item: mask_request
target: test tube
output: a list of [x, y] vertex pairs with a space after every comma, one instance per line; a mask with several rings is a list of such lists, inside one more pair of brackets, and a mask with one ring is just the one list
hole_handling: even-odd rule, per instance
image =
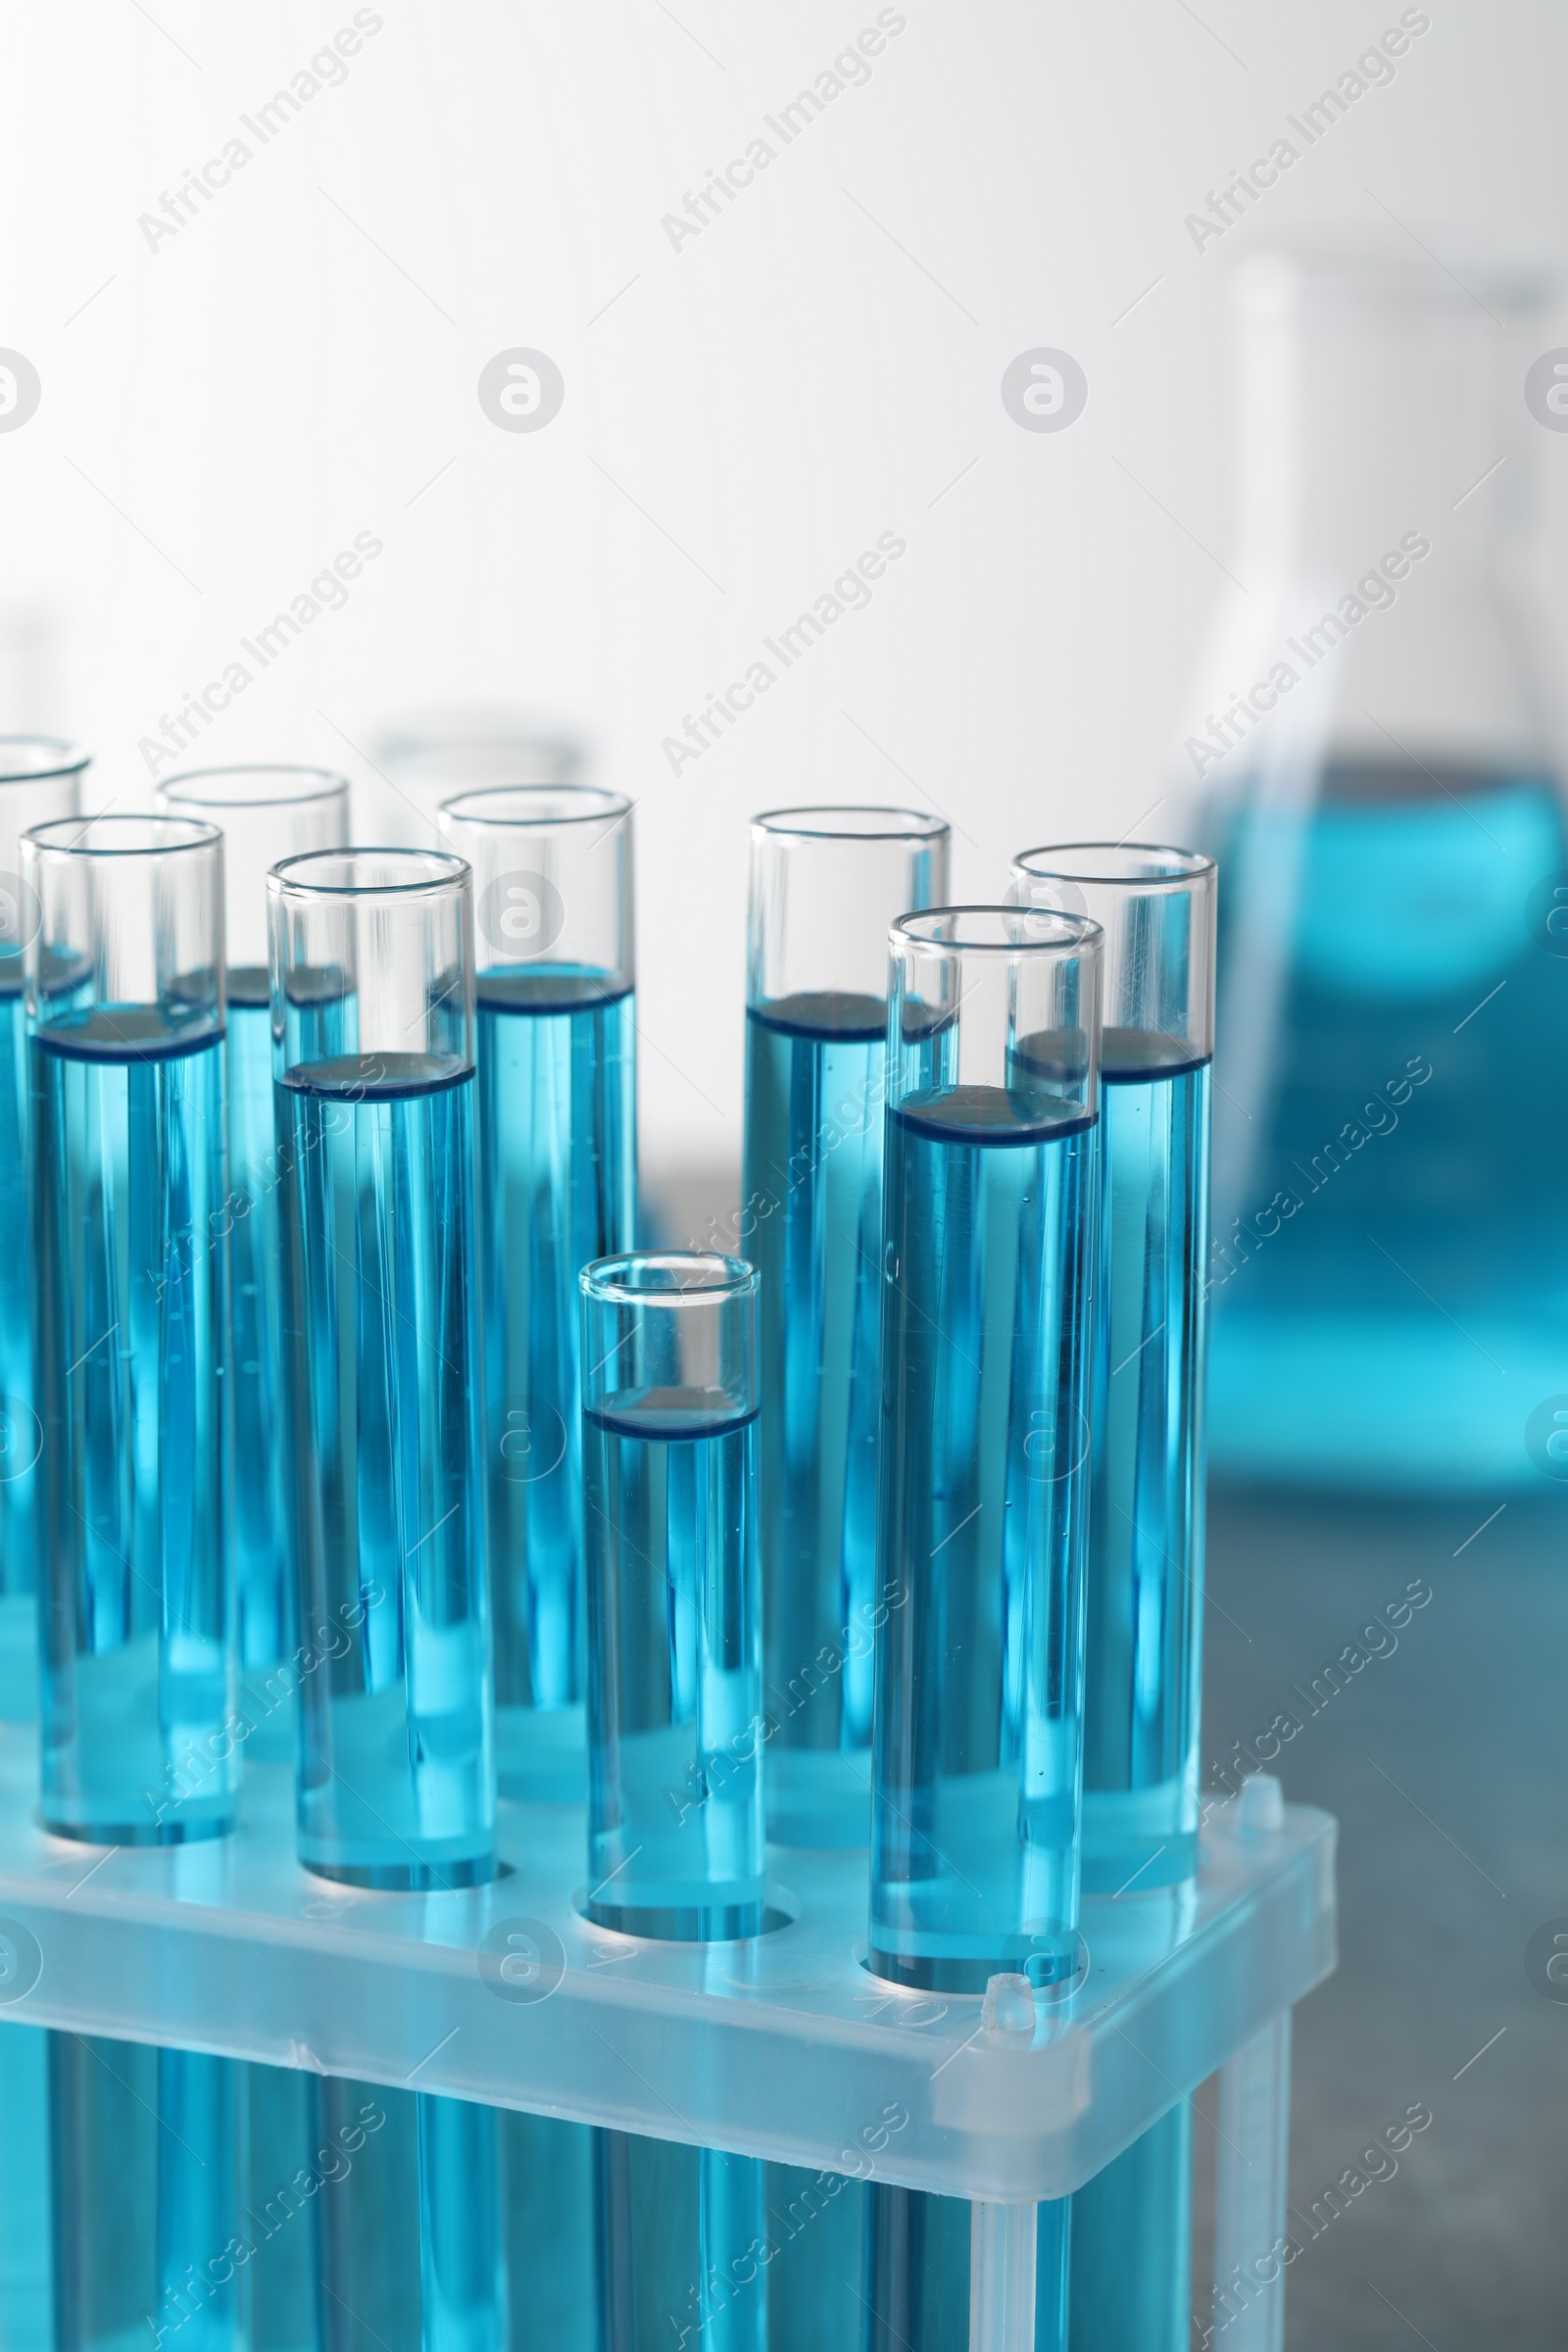
[[424, 2352], [507, 2352], [507, 2283], [501, 2213], [500, 2118], [496, 2109], [470, 2101], [421, 2093], [416, 2096], [421, 2286], [421, 2339]]
[[473, 962], [470, 871], [459, 858], [434, 853], [349, 849], [284, 859], [269, 876], [276, 1130], [280, 1169], [284, 1395], [292, 1470], [301, 1721], [298, 1827], [300, 1861], [321, 1876], [357, 1886], [431, 1889], [481, 1884], [495, 1873], [495, 1813], [488, 1612], [483, 1564], [477, 1267], [473, 1234]]
[[1025, 1974], [1037, 1984], [1066, 1984], [1075, 1973], [1082, 1727], [1082, 1567], [1088, 1483], [1090, 1302], [1096, 1250], [1100, 927], [1093, 922], [996, 906], [960, 906], [903, 916], [892, 927], [883, 1272], [882, 1404], [869, 1969], [876, 1975], [932, 1992], [983, 1993], [993, 1973]]
[[1066, 2345], [1101, 2352], [1187, 2352], [1192, 2325], [1192, 2248], [1193, 2107], [1182, 2099], [1070, 2198], [1071, 2256]]
[[758, 1935], [764, 1917], [760, 1591], [756, 1533], [757, 1272], [745, 1261], [714, 1252], [627, 1254], [594, 1263], [582, 1272], [590, 1787], [588, 1917], [598, 1924], [654, 1939], [721, 1940]]
[[759, 1313], [762, 1375], [760, 1442], [765, 1686], [774, 1722], [767, 1775], [768, 1837], [789, 1846], [857, 1847], [868, 1841], [880, 1341], [880, 1282], [888, 925], [899, 915], [947, 897], [950, 830], [942, 819], [899, 808], [840, 807], [775, 810], [753, 820], [741, 1239], [762, 1277]]
[[1203, 1573], [1203, 1400], [1216, 867], [1205, 856], [1138, 844], [1076, 844], [1030, 850], [1013, 861], [1014, 895], [1021, 903], [1094, 918], [1104, 930], [1100, 1159], [1102, 1207], [1087, 1586], [1083, 1885], [1088, 1893], [1139, 1893], [1191, 1879], [1198, 1863], [1201, 1597]]
[[155, 2054], [158, 2096], [156, 2251], [161, 2301], [151, 2332], [178, 2328], [189, 2352], [251, 2352], [251, 2277], [233, 2256], [244, 2241], [248, 2067], [206, 2053], [160, 2047]]
[[[1198, 1864], [1203, 1481], [1202, 1434], [1216, 870], [1210, 858], [1176, 848], [1087, 843], [1032, 849], [1013, 860], [1013, 894], [1020, 904], [1096, 918], [1105, 933], [1101, 1094], [1101, 1253], [1097, 1281], [1092, 1466], [1086, 1609], [1085, 1773], [1082, 1872], [1086, 1891], [1134, 1899], [1191, 1880]], [[1175, 2352], [1186, 2341], [1191, 2213], [1191, 2114], [1180, 2104], [1072, 2198], [1072, 2340]]]
[[22, 877], [33, 932], [24, 956], [34, 1125], [32, 1189], [41, 1503], [45, 1537], [41, 1675], [41, 1821], [54, 1835], [125, 1845], [175, 1843], [220, 1835], [233, 1827], [241, 1765], [234, 1726], [233, 1606], [222, 1554], [220, 1391], [224, 1272], [220, 1235], [224, 1198], [222, 849], [217, 827], [185, 818], [116, 814], [41, 823], [24, 838]]
[[632, 1248], [636, 1191], [634, 970], [631, 804], [618, 795], [586, 787], [535, 785], [471, 792], [448, 802], [439, 814], [444, 845], [473, 866], [477, 951], [477, 1151], [482, 1314], [488, 1420], [485, 1452], [499, 1784], [504, 1793], [547, 1801], [581, 1801], [586, 1792], [582, 1577], [583, 1545], [578, 1276], [586, 1263]]
[[33, 825], [76, 812], [89, 754], [66, 742], [32, 737], [0, 737], [0, 1224], [9, 1244], [0, 1256], [0, 1720], [30, 1720], [36, 1715], [38, 1663], [37, 1592], [41, 1539], [38, 1505], [41, 1429], [35, 1401], [30, 1292], [33, 1258], [28, 1172], [31, 1120], [23, 965], [35, 908], [22, 878], [22, 835]]
[[[52, 2146], [48, 2091], [50, 2034], [46, 2029], [13, 2024], [0, 2036], [0, 2110], [7, 2122], [0, 2139], [0, 2304], [20, 2344], [42, 2346], [55, 2344], [54, 2314], [56, 2300], [50, 2243], [51, 2219], [50, 2169]], [[8, 1937], [7, 1966], [14, 1969], [14, 1945]]]
[[278, 1184], [274, 1146], [266, 874], [282, 858], [341, 846], [347, 839], [347, 782], [338, 774], [308, 766], [248, 765], [194, 771], [170, 778], [159, 787], [159, 806], [170, 813], [204, 818], [223, 830], [227, 969], [224, 1063], [229, 1190], [220, 1222], [227, 1257], [228, 1343], [225, 1363], [225, 1532], [236, 1612], [236, 1643], [248, 1755], [293, 1759], [295, 1735], [291, 1662], [295, 1640], [280, 1397]]

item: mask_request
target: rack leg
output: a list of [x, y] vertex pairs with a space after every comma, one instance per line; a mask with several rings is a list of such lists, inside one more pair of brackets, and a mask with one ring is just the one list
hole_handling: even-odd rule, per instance
[[1284, 2337], [1284, 2254], [1288, 2231], [1288, 2157], [1291, 2021], [1287, 2010], [1251, 2038], [1221, 2070], [1215, 2245], [1214, 2324], [1225, 2328], [1226, 2352], [1282, 2352]]
[[971, 2207], [969, 2352], [1035, 2352], [1038, 2207], [976, 2202]]

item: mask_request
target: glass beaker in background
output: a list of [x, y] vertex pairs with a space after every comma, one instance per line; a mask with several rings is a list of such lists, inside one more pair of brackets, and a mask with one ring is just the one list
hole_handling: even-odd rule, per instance
[[496, 787], [568, 784], [582, 780], [583, 747], [574, 739], [517, 710], [464, 706], [420, 714], [387, 728], [377, 740], [370, 773], [354, 786], [354, 837], [367, 844], [439, 851], [443, 846], [438, 818], [440, 805], [459, 794]]
[[1568, 1138], [1568, 1098], [1538, 1081], [1568, 1044], [1568, 969], [1549, 922], [1568, 869], [1562, 809], [1519, 596], [1509, 571], [1521, 467], [1507, 461], [1508, 324], [1535, 293], [1521, 274], [1366, 248], [1309, 248], [1256, 255], [1240, 271], [1240, 620], [1224, 632], [1203, 721], [1184, 747], [1221, 873], [1215, 1119], [1211, 1459], [1222, 1474], [1342, 1486], [1494, 1487], [1533, 1477], [1523, 1435], [1533, 1406], [1568, 1387], [1568, 1237], [1552, 1211]]

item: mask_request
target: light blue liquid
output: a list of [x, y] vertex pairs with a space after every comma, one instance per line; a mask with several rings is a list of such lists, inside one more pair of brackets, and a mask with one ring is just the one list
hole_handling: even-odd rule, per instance
[[[1486, 1487], [1537, 1482], [1522, 1431], [1533, 1406], [1568, 1389], [1568, 1233], [1560, 1213], [1561, 1170], [1568, 1158], [1568, 1098], [1543, 1078], [1568, 1052], [1568, 961], [1553, 882], [1568, 864], [1560, 801], [1547, 781], [1481, 771], [1334, 763], [1305, 821], [1249, 808], [1219, 842], [1226, 880], [1220, 901], [1211, 1440], [1214, 1467], [1231, 1475], [1369, 1486]], [[1247, 912], [1280, 904], [1261, 943], [1245, 928]]]
[[613, 1411], [583, 1413], [588, 1546], [590, 1829], [588, 1916], [631, 1934], [708, 1941], [756, 1935], [763, 1923], [762, 1713], [754, 1505], [756, 1415], [721, 1417], [723, 1396], [691, 1391], [653, 1391], [616, 1399]]
[[0, 2337], [9, 2352], [47, 2352], [53, 2340], [53, 2286], [51, 2259], [51, 2142], [48, 2086], [48, 2034], [42, 2029], [8, 2024], [0, 2034]]
[[37, 1708], [37, 1496], [41, 1427], [35, 1410], [31, 1290], [33, 1259], [28, 1174], [31, 1124], [25, 1018], [22, 993], [20, 955], [0, 954], [0, 1227], [8, 1241], [0, 1256], [0, 1720], [30, 1720]]
[[312, 2144], [344, 2176], [316, 2193], [289, 2227], [311, 2230], [318, 2352], [420, 2352], [422, 2301], [416, 2093], [347, 2079], [326, 2077], [311, 2082]]
[[49, 2034], [50, 2177], [56, 2352], [132, 2352], [161, 2342], [168, 2352], [278, 2352], [252, 2333], [253, 2280], [249, 2251], [257, 2234], [247, 2208], [246, 2067], [205, 2055], [59, 2032]]
[[[596, 2153], [603, 2134], [583, 2126], [352, 2081], [318, 2077], [310, 2086], [314, 2119], [309, 2161], [320, 2184], [302, 2210], [280, 2195], [264, 2217], [284, 2244], [303, 2231], [312, 2250], [310, 2276], [318, 2296], [314, 2352], [594, 2352], [620, 2339], [600, 2333], [601, 2276], [596, 2257]], [[638, 2145], [660, 2156], [662, 2143], [643, 2141]]]
[[[817, 2305], [808, 2288], [794, 2310], [778, 2308], [779, 2254], [796, 2233], [797, 2214], [786, 2215], [768, 2190], [775, 2185], [791, 2196], [812, 2178], [750, 2158], [605, 2131], [596, 2134], [598, 2162], [597, 2215], [599, 2247], [598, 2342], [605, 2347], [668, 2347], [668, 2352], [767, 2352], [770, 2341], [778, 2352], [834, 2351], [858, 2344], [858, 2304], [852, 2304], [851, 2331], [835, 2334], [813, 2326]], [[819, 2260], [835, 2253], [830, 2229], [817, 2225], [812, 2249]], [[819, 2191], [808, 2200], [809, 2219], [829, 2202]]]
[[1101, 1261], [1087, 1583], [1083, 1885], [1086, 1892], [1143, 1891], [1188, 1879], [1197, 1871], [1203, 1508], [1202, 1468], [1203, 1281], [1207, 1250], [1208, 1071], [1177, 1040], [1111, 1028], [1104, 1033], [1101, 1092]]
[[767, 2167], [757, 2159], [705, 2147], [698, 2152], [699, 2197], [699, 2255], [702, 2280], [702, 2352], [769, 2352], [768, 2300], [765, 2268], [759, 2258], [767, 2236], [764, 2191]]
[[[858, 2352], [962, 2352], [968, 2341], [972, 2208], [966, 2201], [873, 2181], [865, 2188], [861, 2307], [865, 2317]], [[1069, 2249], [1073, 2198], [1043, 2202], [1037, 2207], [1035, 2326], [1030, 2352], [1067, 2352]]]
[[992, 1087], [914, 1095], [888, 1115], [883, 1314], [883, 1457], [878, 1606], [888, 1613], [878, 1640], [870, 1957], [873, 1973], [927, 1989], [981, 1993], [993, 1972], [1016, 1972], [1048, 1983], [1072, 1974], [1082, 1761], [1083, 1539], [1088, 1481], [1088, 1291], [1097, 1219], [1096, 1122], [1068, 1107], [1052, 1123], [1037, 1102]]
[[494, 2108], [421, 2093], [416, 2099], [422, 2328], [423, 2352], [505, 2352], [507, 2339], [506, 2279], [502, 2234], [499, 2119]]
[[772, 2251], [764, 2275], [771, 2352], [799, 2352], [802, 2347], [837, 2352], [860, 2352], [865, 2340], [864, 2217], [871, 2185], [846, 2176], [771, 2162], [763, 2165], [764, 2245]]
[[550, 2345], [552, 2352], [597, 2352], [600, 2344], [595, 2194], [596, 2143], [603, 2135], [589, 2127], [509, 2110], [498, 2115], [501, 2147], [505, 2247], [514, 2352], [524, 2352], [530, 2344]]
[[246, 2069], [232, 2061], [175, 2049], [156, 2052], [159, 2117], [156, 2239], [162, 2324], [176, 2329], [180, 2352], [249, 2352], [251, 2305], [248, 2266], [234, 2258], [250, 2241], [246, 2220], [245, 2108]]
[[282, 1220], [284, 1326], [302, 1618], [298, 1642], [317, 1663], [301, 1673], [300, 1857], [311, 1870], [356, 1885], [434, 1888], [478, 1884], [494, 1871], [495, 1810], [478, 1434], [478, 1315], [472, 1230], [472, 1084], [424, 1055], [337, 1056], [296, 1067], [276, 1090], [277, 1136], [285, 1172]]
[[478, 997], [478, 1176], [488, 1437], [485, 1451], [500, 1785], [505, 1792], [549, 1801], [580, 1801], [586, 1787], [583, 1703], [582, 1533], [578, 1273], [589, 1261], [632, 1247], [635, 1204], [634, 1000], [630, 993], [608, 994], [606, 976], [571, 967], [481, 974]]
[[642, 2347], [668, 2347], [670, 2352], [709, 2352], [702, 2333], [704, 2291], [700, 2263], [699, 2149], [605, 2129], [595, 2133], [597, 2311], [596, 2342], [607, 2352], [642, 2352]]
[[158, 2266], [159, 2053], [151, 2047], [64, 2032], [48, 2034], [51, 2258], [54, 2278], [54, 2352], [128, 2352], [151, 2345], [164, 2312], [164, 2285]]
[[239, 1749], [224, 1722], [233, 1704], [232, 1618], [223, 1570], [219, 1373], [223, 1330], [223, 1255], [217, 1236], [224, 1194], [221, 1038], [207, 1036], [191, 1047], [147, 1009], [103, 1007], [52, 1024], [32, 1039], [42, 1502], [49, 1541], [42, 1687], [42, 1820], [56, 1834], [124, 1844], [174, 1843], [232, 1828], [239, 1781]]
[[246, 2266], [251, 2303], [251, 2352], [317, 2352], [314, 2310], [316, 2282], [309, 2212], [301, 2200], [302, 2172], [319, 2180], [327, 2169], [336, 2170], [338, 2159], [329, 2153], [323, 2167], [319, 2140], [312, 2136], [315, 2104], [311, 2076], [299, 2071], [249, 2063], [243, 2070], [247, 2124], [243, 2232], [250, 2251]]
[[746, 1138], [739, 1246], [760, 1271], [760, 1491], [765, 1681], [774, 1721], [767, 1775], [768, 1835], [785, 1844], [823, 1847], [863, 1845], [868, 1838], [878, 1417], [880, 1406], [880, 1265], [886, 1009], [879, 999], [813, 995], [750, 1008], [747, 1027]]
[[1070, 2320], [1067, 2340], [1071, 2352], [1185, 2352], [1190, 2340], [1192, 2204], [1192, 2108], [1180, 2102], [1071, 2198]]
[[[865, 2317], [860, 2352], [961, 2352], [968, 2339], [971, 2207], [964, 2201], [874, 2181], [866, 2185], [861, 2301]], [[1059, 2352], [1050, 2340], [1039, 2352]]]
[[227, 1457], [226, 1531], [235, 1601], [238, 1659], [251, 1755], [293, 1757], [295, 1733], [293, 1696], [275, 1672], [295, 1648], [293, 1581], [289, 1553], [282, 1411], [278, 1213], [279, 1195], [273, 1115], [272, 1046], [267, 971], [244, 968], [229, 971], [225, 1068], [229, 1191], [222, 1226], [228, 1254]]

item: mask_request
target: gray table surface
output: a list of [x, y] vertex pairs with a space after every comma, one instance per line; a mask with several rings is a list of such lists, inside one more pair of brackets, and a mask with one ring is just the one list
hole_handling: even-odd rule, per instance
[[[1414, 2103], [1433, 2114], [1388, 2179], [1374, 2180], [1307, 2242], [1289, 2274], [1288, 2352], [1361, 2352], [1425, 2342], [1437, 2352], [1562, 2352], [1568, 2332], [1568, 2006], [1545, 1998], [1526, 1977], [1526, 1944], [1544, 1923], [1568, 1916], [1568, 1494], [1517, 1496], [1478, 1535], [1496, 1497], [1420, 1503], [1217, 1493], [1211, 1500], [1205, 1638], [1204, 1783], [1287, 1711], [1302, 1724], [1273, 1763], [1290, 1798], [1323, 1806], [1340, 1818], [1341, 1968], [1296, 2011], [1292, 2198], [1307, 2229], [1313, 2201]], [[1312, 1682], [1413, 1579], [1433, 1593], [1385, 1656], [1371, 1657], [1312, 1712]]]

